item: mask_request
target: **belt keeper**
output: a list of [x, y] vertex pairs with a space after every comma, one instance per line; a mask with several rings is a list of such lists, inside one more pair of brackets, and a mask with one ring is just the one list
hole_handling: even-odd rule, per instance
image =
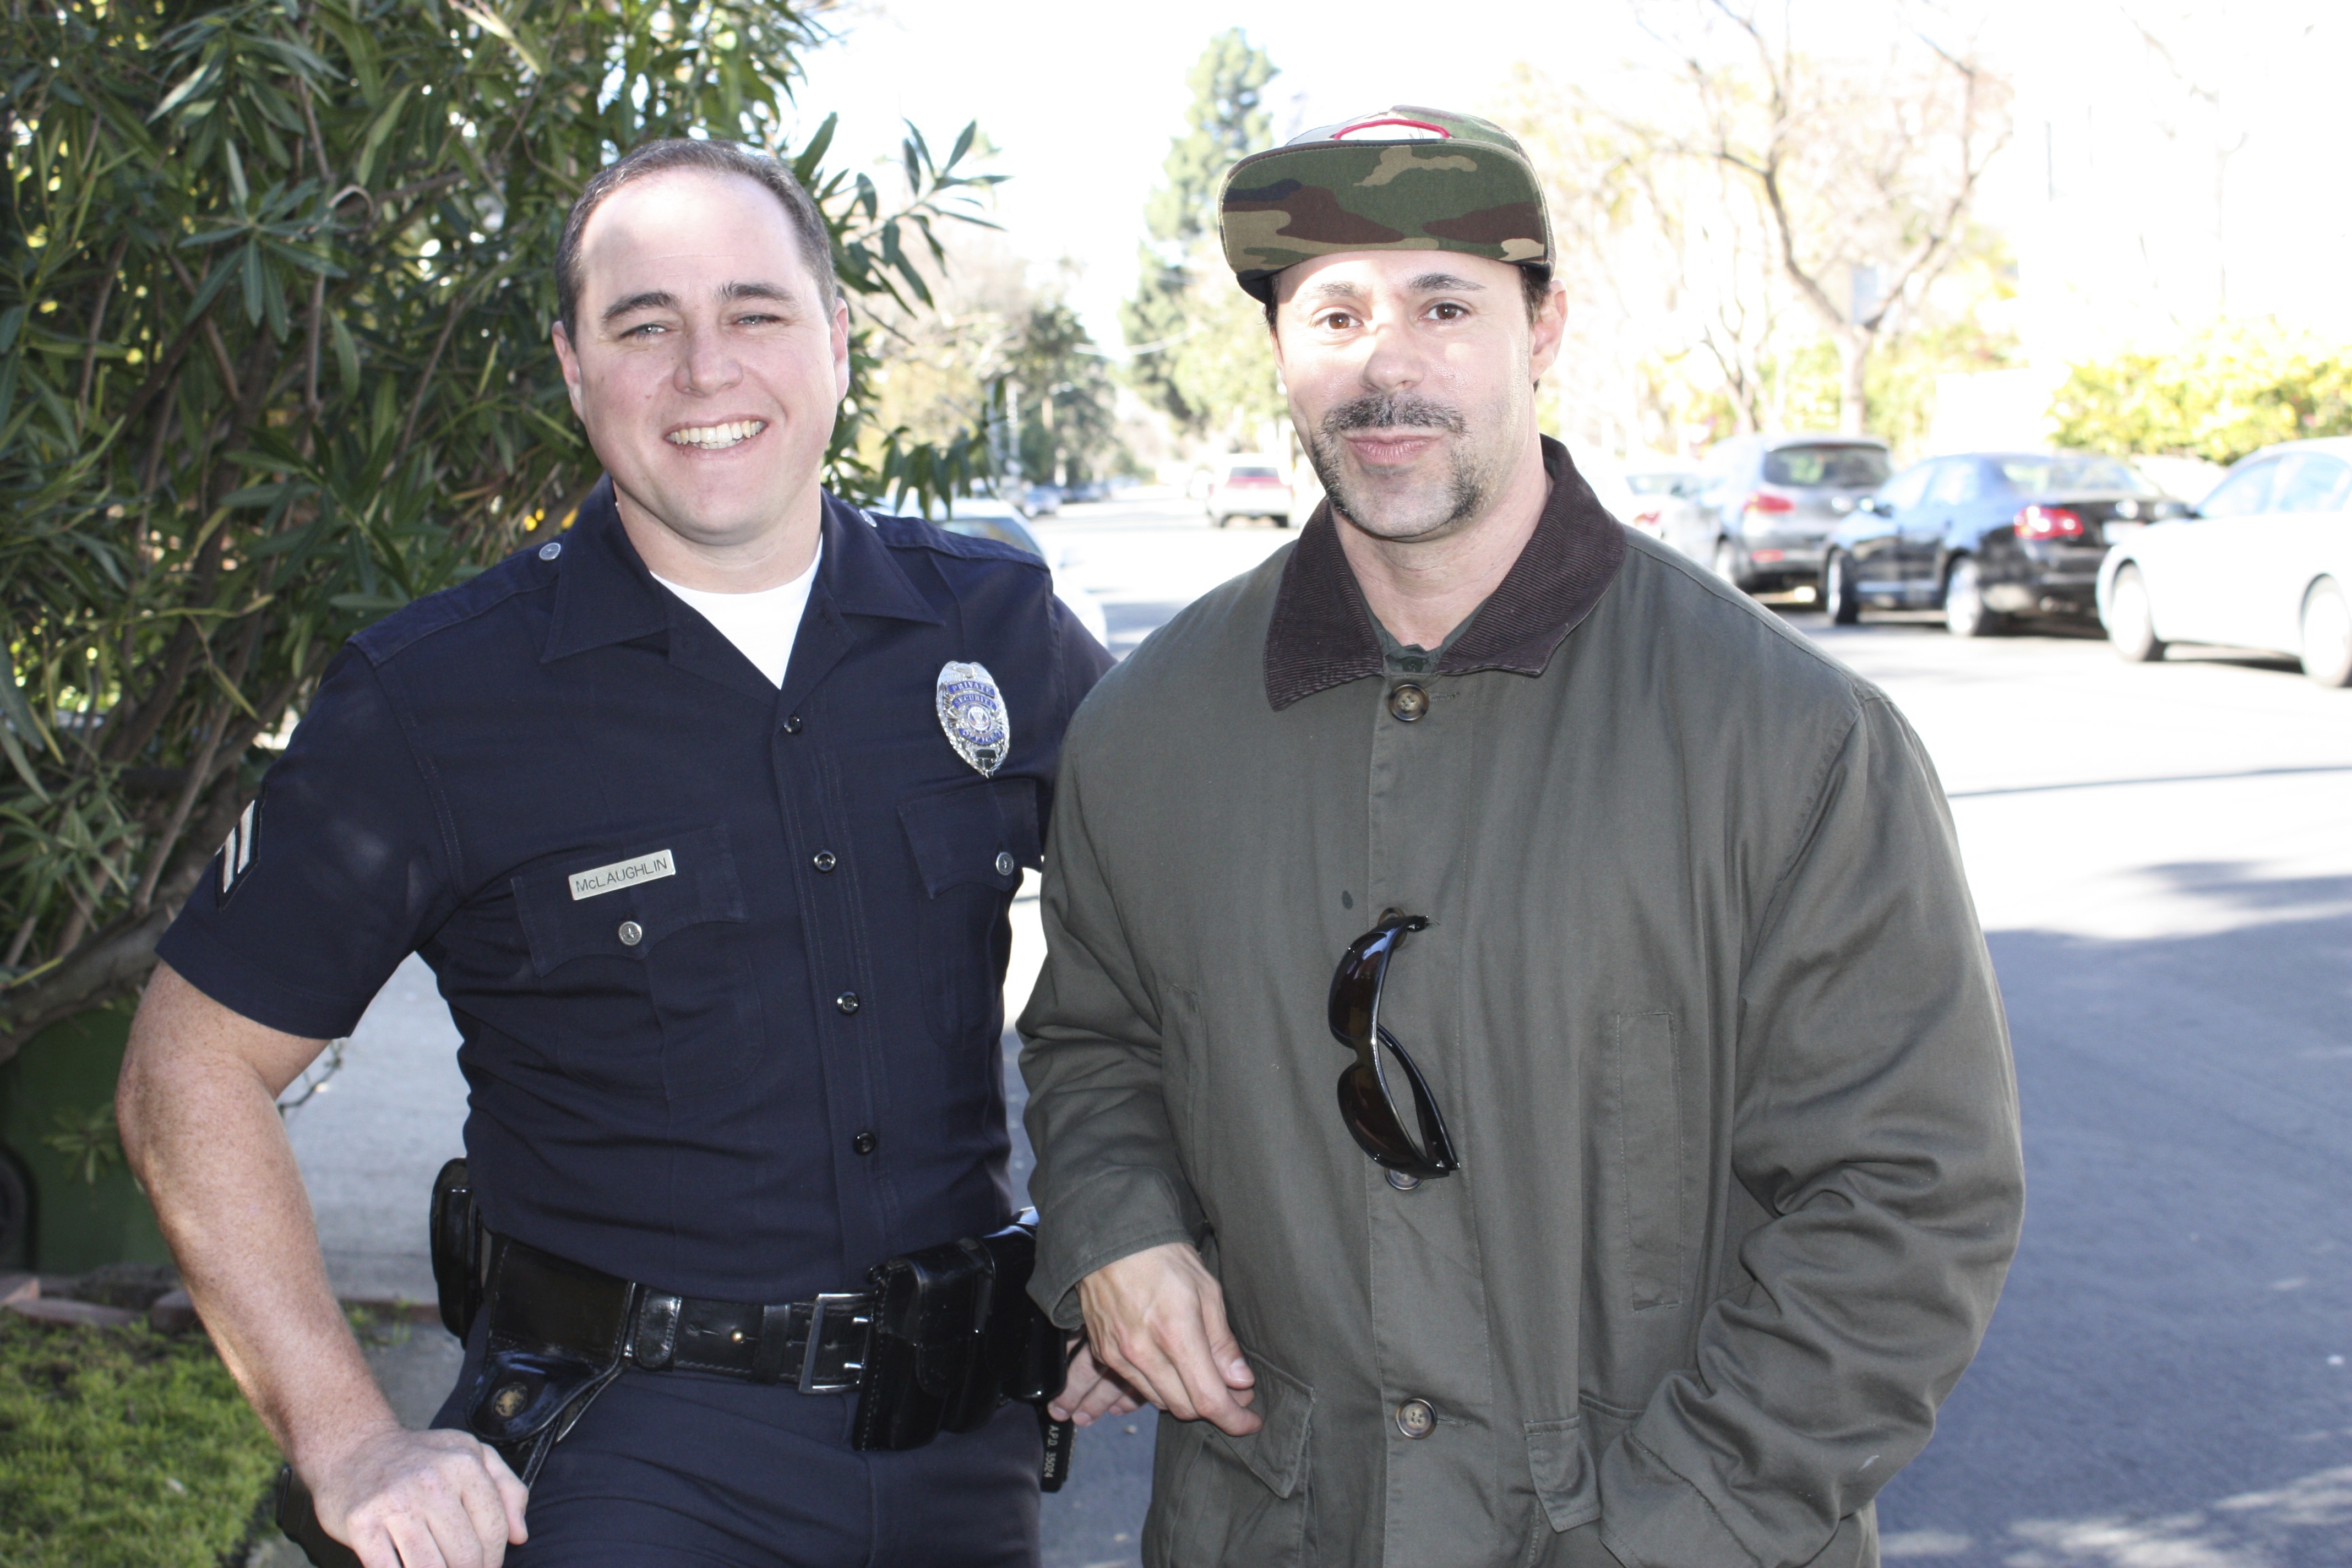
[[760, 1335], [750, 1374], [751, 1382], [762, 1384], [774, 1384], [782, 1382], [786, 1366], [793, 1310], [790, 1305], [767, 1304], [761, 1307]]
[[677, 1295], [641, 1290], [630, 1348], [631, 1361], [645, 1370], [665, 1370], [671, 1364], [683, 1301]]

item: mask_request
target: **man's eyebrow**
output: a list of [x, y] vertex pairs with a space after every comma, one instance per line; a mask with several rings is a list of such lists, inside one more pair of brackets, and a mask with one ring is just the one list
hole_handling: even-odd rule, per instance
[[795, 302], [795, 294], [784, 285], [763, 281], [752, 280], [730, 282], [719, 289], [720, 298], [725, 300], [762, 300], [789, 304]]
[[1363, 290], [1354, 283], [1343, 280], [1328, 280], [1313, 286], [1304, 291], [1308, 295], [1326, 298], [1333, 297], [1357, 299], [1363, 297]]
[[608, 322], [641, 310], [676, 308], [677, 302], [675, 296], [665, 290], [646, 290], [619, 300], [602, 313], [601, 321]]
[[1415, 277], [1407, 286], [1409, 291], [1419, 293], [1473, 290], [1483, 290], [1486, 285], [1445, 272], [1433, 272]]

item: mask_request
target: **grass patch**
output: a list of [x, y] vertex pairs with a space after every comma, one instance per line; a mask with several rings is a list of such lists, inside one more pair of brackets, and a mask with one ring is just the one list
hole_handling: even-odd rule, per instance
[[104, 1330], [42, 1325], [0, 1310], [0, 1568], [214, 1568], [251, 1537], [260, 1500], [279, 1461], [277, 1450], [204, 1335], [170, 1337], [140, 1324]]

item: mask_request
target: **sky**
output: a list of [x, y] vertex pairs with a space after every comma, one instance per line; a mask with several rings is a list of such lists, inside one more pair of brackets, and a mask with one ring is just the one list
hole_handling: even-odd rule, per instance
[[1046, 267], [1066, 258], [1081, 264], [1072, 298], [1098, 342], [1118, 344], [1117, 302], [1134, 288], [1143, 207], [1191, 99], [1184, 77], [1214, 33], [1239, 25], [1281, 69], [1267, 93], [1276, 137], [1402, 100], [1477, 111], [1521, 58], [1561, 62], [1624, 53], [1635, 42], [1625, 7], [1616, 0], [1584, 0], [1515, 7], [1501, 37], [1491, 23], [1466, 28], [1425, 0], [1355, 0], [1341, 11], [1328, 5], [1176, 0], [1152, 5], [1108, 5], [1100, 0], [884, 0], [835, 21], [845, 38], [812, 58], [801, 102], [811, 124], [838, 110], [841, 161], [856, 167], [895, 153], [907, 118], [940, 150], [975, 117], [1000, 152], [994, 168], [1012, 176], [998, 191], [996, 215], [1020, 253]]
[[[1118, 304], [1135, 284], [1142, 209], [1191, 97], [1184, 77], [1213, 33], [1238, 25], [1281, 68], [1267, 94], [1276, 137], [1402, 100], [1479, 111], [1523, 61], [1553, 79], [1639, 94], [1642, 79], [1623, 67], [1647, 51], [1627, 0], [1547, 0], [1532, 5], [1443, 7], [1423, 0], [1159, 0], [1145, 5], [1087, 0], [867, 0], [831, 17], [842, 38], [809, 58], [802, 133], [834, 110], [842, 118], [833, 163], [865, 167], [895, 155], [905, 117], [942, 149], [974, 118], [999, 150], [995, 218], [1041, 276], [1065, 258], [1077, 265], [1071, 295], [1098, 342], [1118, 345]], [[2043, 279], [2053, 340], [2071, 357], [2146, 323], [2158, 330], [2210, 295], [2215, 235], [2225, 228], [2233, 313], [2273, 311], [2352, 337], [2352, 293], [2337, 284], [2352, 205], [2342, 199], [2341, 83], [2352, 78], [2352, 7], [2328, 0], [1916, 0], [1951, 14], [1976, 5], [1985, 48], [2019, 84], [2015, 139], [1979, 202], [1979, 216], [2016, 236], [2029, 280]], [[1899, 15], [1893, 0], [1803, 0], [1802, 15], [1822, 37], [1879, 36]], [[2219, 97], [2220, 111], [2205, 117], [2153, 107], [2182, 87], [2138, 40], [2132, 16], [2173, 43], [2184, 75]], [[2227, 226], [2213, 218], [2210, 148], [2245, 138], [2231, 165]]]

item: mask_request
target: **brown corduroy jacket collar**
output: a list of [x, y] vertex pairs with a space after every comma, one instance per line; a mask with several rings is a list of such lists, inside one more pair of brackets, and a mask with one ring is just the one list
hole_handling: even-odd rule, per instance
[[[1534, 532], [1502, 582], [1445, 651], [1436, 669], [1443, 676], [1495, 668], [1538, 677], [1560, 643], [1594, 607], [1619, 571], [1627, 550], [1621, 527], [1601, 506], [1559, 442], [1540, 438], [1550, 489]], [[1349, 567], [1327, 500], [1307, 521], [1283, 574], [1266, 637], [1264, 669], [1267, 700], [1276, 711], [1322, 689], [1382, 673], [1383, 656], [1374, 622]]]

